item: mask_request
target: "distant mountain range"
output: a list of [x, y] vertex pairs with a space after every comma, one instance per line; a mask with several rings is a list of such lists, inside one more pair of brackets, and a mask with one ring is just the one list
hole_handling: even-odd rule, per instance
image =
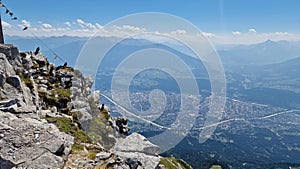
[[241, 45], [231, 48], [232, 49], [222, 50], [218, 51], [219, 54], [224, 65], [230, 66], [234, 66], [257, 65], [261, 65], [278, 63], [291, 59], [298, 57], [300, 57], [300, 43], [298, 42], [279, 41], [277, 42], [269, 40], [266, 41], [262, 43], [250, 45]]
[[[258, 65], [263, 65], [268, 64], [279, 63], [293, 58], [300, 57], [300, 42], [278, 41], [274, 41], [268, 40], [261, 43], [249, 45], [239, 45], [233, 46], [229, 48], [223, 48], [221, 44], [217, 47], [221, 50], [217, 50], [222, 61], [225, 66], [231, 66]], [[16, 45], [22, 51], [31, 51], [35, 50], [35, 47], [40, 46], [42, 51], [46, 54], [51, 53], [48, 48], [48, 47], [56, 53], [67, 60], [73, 62], [77, 57], [81, 49], [89, 38], [83, 37], [75, 37], [69, 36], [36, 38], [30, 37], [6, 36], [6, 43], [11, 43]], [[99, 42], [105, 43], [105, 41], [118, 40], [118, 38], [112, 37], [99, 37]], [[135, 39], [126, 45], [132, 46], [140, 45], [143, 40]], [[47, 46], [46, 48], [45, 43]]]

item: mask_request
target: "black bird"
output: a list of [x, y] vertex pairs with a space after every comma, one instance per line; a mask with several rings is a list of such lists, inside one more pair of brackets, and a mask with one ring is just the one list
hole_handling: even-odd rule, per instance
[[68, 66], [67, 65], [67, 62], [65, 62], [63, 66], [64, 67]]
[[10, 12], [7, 8], [6, 10], [6, 14], [8, 14]]
[[39, 53], [40, 49], [40, 47], [37, 47], [35, 53], [33, 54], [37, 55]]
[[9, 14], [12, 18], [13, 14], [12, 11], [11, 13], [10, 11]]
[[17, 17], [13, 17], [12, 20], [17, 20], [18, 18]]
[[24, 31], [28, 29], [28, 27], [24, 27], [23, 30]]
[[100, 111], [103, 111], [104, 109], [104, 105], [103, 103], [100, 109]]

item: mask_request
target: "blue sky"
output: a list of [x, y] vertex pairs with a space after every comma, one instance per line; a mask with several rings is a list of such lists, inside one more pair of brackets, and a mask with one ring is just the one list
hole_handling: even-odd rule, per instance
[[[68, 23], [74, 23], [85, 24], [100, 25], [104, 25], [115, 19], [126, 15], [143, 12], [160, 12], [169, 13], [183, 18], [193, 23], [201, 30], [212, 35], [238, 35], [250, 33], [263, 34], [268, 38], [272, 38], [271, 34], [286, 36], [293, 35], [294, 40], [300, 33], [300, 0], [206, 0], [196, 0], [192, 1], [172, 0], [124, 0], [94, 1], [64, 0], [39, 1], [37, 0], [1, 0], [18, 18], [26, 23], [30, 23], [30, 27], [37, 28], [43, 24], [45, 28], [63, 28]], [[18, 23], [14, 22], [6, 15], [4, 10], [1, 11], [2, 19], [5, 23], [7, 34], [18, 34], [13, 30]], [[70, 27], [70, 29], [78, 29], [75, 27]]]

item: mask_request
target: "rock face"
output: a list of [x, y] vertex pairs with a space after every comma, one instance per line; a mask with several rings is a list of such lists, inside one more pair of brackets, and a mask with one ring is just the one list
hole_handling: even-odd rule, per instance
[[132, 161], [127, 159], [138, 159], [134, 161], [138, 161], [141, 163], [142, 167], [146, 169], [150, 169], [154, 168], [158, 165], [160, 161], [160, 157], [158, 156], [159, 152], [159, 147], [155, 145], [150, 142], [143, 136], [137, 133], [133, 133], [127, 137], [123, 139], [119, 139], [113, 148], [112, 151], [119, 156], [127, 161]]
[[[74, 138], [66, 133], [60, 132], [58, 128], [53, 124], [48, 123], [47, 121], [40, 118], [37, 112], [41, 105], [38, 101], [38, 92], [33, 90], [39, 85], [33, 81], [32, 74], [42, 75], [41, 66], [35, 69], [28, 65], [35, 63], [35, 61], [25, 54], [21, 56], [17, 48], [11, 45], [6, 45], [0, 44], [0, 169], [17, 168], [62, 168], [71, 150], [71, 148], [74, 143]], [[42, 55], [39, 59], [44, 58], [44, 67], [48, 63]], [[23, 62], [23, 60], [27, 60], [27, 62]]]
[[7, 56], [8, 60], [13, 61], [15, 61], [19, 59], [19, 53], [18, 49], [14, 46], [10, 44], [0, 44], [0, 53], [2, 53]]
[[[4, 112], [0, 111], [0, 146], [1, 144], [0, 152], [1, 156], [0, 167], [2, 169], [14, 167], [19, 168], [61, 168], [64, 163], [63, 163], [70, 151], [74, 141], [73, 137], [64, 133], [60, 132], [55, 125], [47, 123], [45, 120], [41, 120], [36, 117], [32, 114], [27, 117], [19, 117], [14, 114], [8, 112]], [[9, 166], [5, 165], [9, 163]], [[60, 147], [64, 147], [63, 149]]]

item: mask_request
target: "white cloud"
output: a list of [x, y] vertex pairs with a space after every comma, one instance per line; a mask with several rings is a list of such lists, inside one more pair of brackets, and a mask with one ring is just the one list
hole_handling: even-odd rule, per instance
[[283, 36], [292, 35], [287, 32], [275, 32], [274, 34], [278, 36]]
[[82, 26], [85, 22], [81, 19], [77, 19], [76, 21], [78, 24], [82, 24]]
[[31, 23], [30, 22], [26, 20], [22, 20], [21, 22], [21, 26], [30, 27], [31, 27]]
[[178, 35], [182, 35], [187, 34], [186, 30], [182, 30], [178, 29], [179, 30], [172, 31], [171, 34]]
[[98, 24], [96, 25], [95, 23], [95, 25], [91, 23], [86, 22], [81, 19], [77, 19], [76, 22], [82, 29], [87, 29], [85, 28], [90, 29], [94, 29], [99, 28], [97, 27], [102, 25]]
[[58, 28], [55, 30], [60, 31], [67, 31], [72, 30], [68, 27], [66, 28]]
[[72, 26], [70, 22], [65, 22], [64, 24], [68, 26], [69, 27], [71, 27]]
[[122, 25], [124, 26], [120, 27], [126, 31], [126, 30], [129, 31], [136, 32], [140, 32], [147, 31], [145, 30], [147, 29], [134, 26], [128, 25]]
[[129, 36], [134, 34], [138, 34], [147, 32], [147, 30], [145, 28], [133, 26], [131, 25], [111, 25], [113, 26], [105, 27], [105, 29], [99, 29], [102, 33], [106, 33], [106, 35], [111, 36], [122, 37]]
[[45, 23], [43, 23], [42, 26], [44, 29], [52, 29], [52, 25]]
[[250, 28], [248, 31], [248, 34], [252, 34], [252, 35], [257, 33], [257, 32], [254, 28]]
[[202, 35], [209, 38], [216, 37], [216, 34], [207, 32], [202, 32]]
[[80, 25], [79, 26], [83, 29], [84, 29], [84, 23], [85, 23], [82, 19], [78, 19], [77, 18], [76, 23]]
[[12, 25], [4, 21], [1, 22], [3, 27], [6, 28], [12, 28]]
[[86, 23], [86, 27], [88, 28], [95, 29], [96, 27], [96, 26], [90, 23]]
[[102, 29], [104, 27], [98, 23], [95, 24], [95, 25], [98, 29]]
[[233, 31], [232, 34], [233, 35], [241, 35], [241, 32], [237, 31]]

